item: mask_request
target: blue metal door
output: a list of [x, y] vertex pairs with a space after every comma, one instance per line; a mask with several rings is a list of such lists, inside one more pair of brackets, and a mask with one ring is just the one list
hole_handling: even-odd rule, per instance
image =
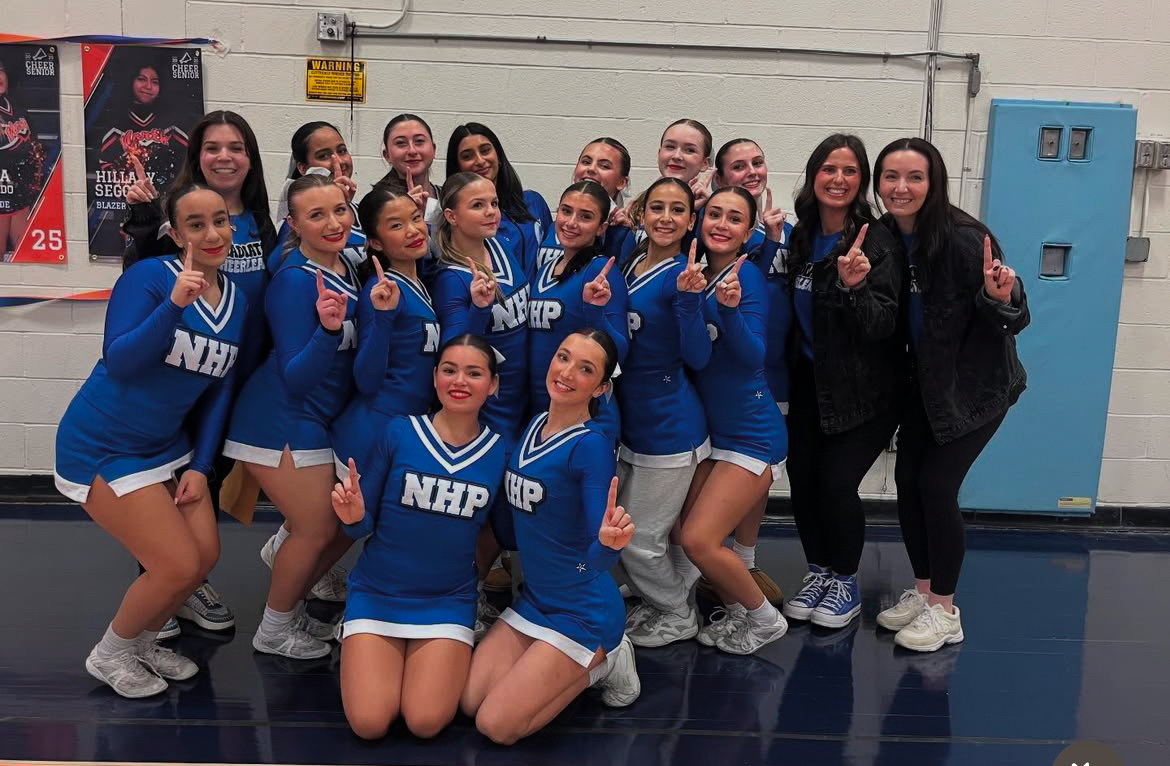
[[1129, 105], [1007, 100], [992, 100], [983, 199], [983, 219], [999, 239], [1008, 262], [1024, 280], [1032, 315], [1031, 326], [1018, 337], [1019, 353], [1028, 375], [1028, 388], [967, 478], [960, 497], [963, 508], [1020, 512], [1091, 514], [1096, 504], [1122, 288], [1124, 256], [1129, 219], [1137, 112]]

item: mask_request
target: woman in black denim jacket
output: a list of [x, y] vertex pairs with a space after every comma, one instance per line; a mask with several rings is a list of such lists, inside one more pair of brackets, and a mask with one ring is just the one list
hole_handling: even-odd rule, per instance
[[875, 221], [866, 194], [869, 181], [868, 159], [862, 142], [855, 136], [834, 134], [817, 146], [807, 163], [804, 184], [794, 203], [798, 221], [792, 233], [788, 268], [794, 313], [790, 352], [789, 456], [787, 465], [794, 516], [809, 566], [802, 589], [784, 605], [785, 615], [831, 628], [845, 627], [860, 613], [861, 597], [856, 575], [864, 543], [865, 520], [857, 488], [893, 434], [897, 420], [898, 378], [901, 362], [897, 330], [904, 264], [895, 238]]
[[903, 243], [910, 276], [903, 303], [903, 337], [907, 344], [907, 381], [902, 402], [895, 475], [901, 528], [917, 586], [904, 592], [899, 602], [878, 615], [878, 624], [896, 631], [895, 642], [911, 650], [930, 651], [964, 640], [959, 613], [952, 603], [965, 550], [965, 535], [957, 498], [965, 476], [1026, 386], [1026, 375], [1016, 352], [1015, 336], [1028, 325], [1030, 317], [1022, 283], [1003, 261], [1003, 254], [987, 227], [948, 201], [946, 168], [937, 148], [920, 138], [906, 138], [891, 143], [877, 157], [874, 174], [874, 191], [890, 212], [881, 221]]

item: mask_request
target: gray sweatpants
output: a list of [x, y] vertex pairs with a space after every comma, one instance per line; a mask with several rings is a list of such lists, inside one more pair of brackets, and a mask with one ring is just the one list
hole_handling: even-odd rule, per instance
[[624, 460], [618, 460], [619, 493], [618, 501], [630, 515], [635, 525], [633, 538], [621, 554], [620, 566], [631, 589], [645, 601], [661, 611], [681, 613], [687, 611], [688, 590], [682, 578], [674, 567], [668, 553], [669, 535], [682, 510], [698, 461], [693, 455], [689, 466], [658, 468], [632, 465]]

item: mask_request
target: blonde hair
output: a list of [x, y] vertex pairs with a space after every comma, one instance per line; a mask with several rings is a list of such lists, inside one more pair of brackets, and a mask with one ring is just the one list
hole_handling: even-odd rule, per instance
[[[469, 254], [464, 252], [455, 244], [453, 235], [454, 227], [445, 214], [440, 216], [436, 229], [436, 237], [440, 262], [469, 269], [473, 275], [481, 274], [496, 281], [494, 272]], [[460, 172], [449, 177], [443, 185], [440, 203], [443, 211], [452, 210], [458, 205], [461, 192], [473, 182], [485, 180], [482, 176], [471, 172]], [[503, 294], [497, 283], [496, 292], [497, 300], [503, 300]]]

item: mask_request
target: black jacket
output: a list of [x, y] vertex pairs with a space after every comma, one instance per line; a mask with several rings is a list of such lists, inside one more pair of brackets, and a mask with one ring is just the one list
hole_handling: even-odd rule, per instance
[[[1029, 325], [1030, 315], [1023, 283], [1017, 275], [1010, 306], [992, 300], [984, 290], [983, 253], [983, 232], [973, 226], [958, 226], [947, 248], [939, 253], [916, 255], [916, 259], [929, 258], [929, 278], [922, 283], [923, 321], [917, 352], [908, 354], [909, 370], [916, 380], [935, 441], [942, 445], [966, 434], [1004, 414], [1026, 389], [1026, 372], [1017, 355], [1015, 336]], [[896, 233], [896, 224], [888, 214], [881, 221]], [[904, 313], [903, 328], [910, 327]], [[904, 297], [903, 305], [908, 306], [908, 297]]]
[[[791, 248], [789, 262], [789, 291], [806, 271], [806, 265], [811, 270], [813, 299], [813, 366], [821, 429], [828, 435], [850, 430], [896, 409], [903, 345], [898, 332], [899, 308], [905, 265], [900, 246], [888, 230], [876, 223], [870, 225], [862, 250], [871, 263], [871, 269], [862, 283], [850, 290], [840, 284], [837, 267], [837, 257], [846, 253], [853, 241], [843, 237], [832, 253], [818, 263], [809, 263], [812, 253]], [[802, 355], [799, 337], [788, 344], [790, 356]], [[801, 333], [799, 323], [794, 320], [792, 333]]]

